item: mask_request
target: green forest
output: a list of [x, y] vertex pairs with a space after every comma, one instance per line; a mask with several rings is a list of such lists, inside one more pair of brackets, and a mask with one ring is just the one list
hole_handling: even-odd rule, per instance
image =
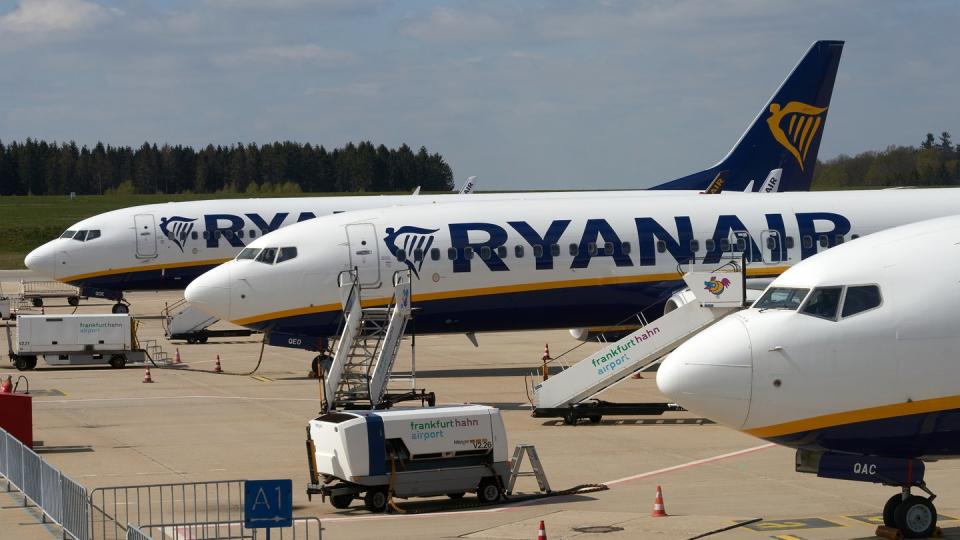
[[92, 149], [75, 143], [46, 142], [27, 138], [24, 142], [0, 142], [0, 195], [103, 195], [216, 193], [220, 192], [254, 195], [280, 193], [321, 192], [381, 192], [410, 191], [419, 186], [425, 191], [448, 191], [453, 189], [453, 175], [450, 167], [438, 153], [430, 154], [424, 146], [415, 152], [405, 144], [393, 149], [366, 141], [328, 150], [323, 146], [290, 142], [221, 146], [209, 145], [199, 151], [189, 146], [145, 143], [138, 148], [97, 144]]
[[960, 184], [960, 146], [952, 143], [950, 132], [942, 132], [938, 138], [929, 132], [919, 146], [889, 146], [885, 150], [864, 152], [854, 156], [842, 155], [826, 161], [819, 161], [814, 174], [813, 189], [824, 190], [859, 188], [905, 186], [948, 186]]

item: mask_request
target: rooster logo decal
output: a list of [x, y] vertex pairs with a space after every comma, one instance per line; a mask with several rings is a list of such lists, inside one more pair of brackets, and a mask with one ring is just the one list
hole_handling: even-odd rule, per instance
[[704, 282], [704, 289], [718, 297], [732, 284], [728, 278], [722, 278], [718, 280], [714, 275], [709, 280]]
[[183, 252], [186, 241], [193, 230], [195, 225], [196, 218], [189, 218], [178, 216], [173, 216], [168, 218], [166, 217], [161, 218], [159, 227], [164, 236], [176, 244]]
[[[419, 280], [419, 272], [434, 241], [434, 235], [439, 229], [428, 229], [411, 226], [403, 226], [396, 229], [391, 227], [386, 229], [386, 235], [383, 240], [392, 256], [402, 260]], [[418, 261], [414, 254], [419, 250], [420, 256]], [[398, 256], [402, 250], [403, 257]]]

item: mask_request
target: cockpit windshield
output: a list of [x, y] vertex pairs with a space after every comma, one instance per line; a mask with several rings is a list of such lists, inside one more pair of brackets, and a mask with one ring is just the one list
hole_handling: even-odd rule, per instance
[[797, 288], [775, 287], [767, 290], [761, 298], [754, 303], [753, 307], [760, 309], [772, 309], [797, 310], [811, 289], [803, 288]]
[[236, 258], [236, 260], [246, 260], [255, 259], [260, 250], [259, 248], [244, 248]]
[[68, 239], [73, 238], [73, 237], [76, 233], [76, 231], [74, 230], [66, 230], [61, 236], [60, 238], [64, 238]]

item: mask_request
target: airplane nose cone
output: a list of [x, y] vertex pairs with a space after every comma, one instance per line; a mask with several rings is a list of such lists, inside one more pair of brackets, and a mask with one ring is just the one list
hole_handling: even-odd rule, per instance
[[52, 279], [56, 278], [56, 269], [55, 250], [50, 247], [47, 243], [30, 252], [24, 259], [24, 263], [27, 268], [45, 277]]
[[190, 283], [184, 292], [184, 297], [188, 303], [204, 312], [225, 320], [230, 320], [230, 310], [231, 284], [229, 262], [205, 273]]
[[751, 394], [752, 366], [752, 351], [748, 332], [742, 321], [735, 316], [729, 316], [703, 331], [686, 342], [669, 355], [658, 370], [656, 378], [658, 387], [662, 393], [685, 408], [718, 422], [737, 428], [744, 426], [749, 410]]

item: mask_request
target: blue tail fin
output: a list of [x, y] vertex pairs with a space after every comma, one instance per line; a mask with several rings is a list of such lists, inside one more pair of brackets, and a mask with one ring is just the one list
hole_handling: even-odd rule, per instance
[[724, 174], [723, 190], [728, 191], [742, 191], [753, 181], [754, 190], [758, 189], [772, 169], [783, 168], [779, 191], [809, 191], [844, 41], [816, 41], [804, 56], [726, 157], [718, 164], [706, 170], [656, 186], [650, 189], [705, 190], [722, 170]]

